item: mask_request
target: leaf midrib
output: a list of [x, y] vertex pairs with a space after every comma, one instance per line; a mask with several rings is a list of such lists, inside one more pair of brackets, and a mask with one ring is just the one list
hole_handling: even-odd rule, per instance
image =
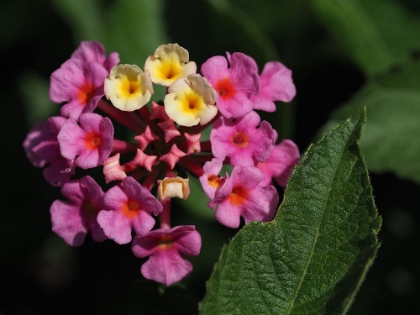
[[[319, 232], [326, 210], [326, 206], [328, 202], [330, 194], [333, 189], [329, 189], [323, 208], [322, 215], [318, 225], [315, 237], [312, 246], [310, 254], [308, 257], [307, 262], [304, 269], [300, 280], [293, 297], [291, 300], [291, 303], [289, 307], [286, 311], [285, 315], [290, 315], [294, 307], [294, 303], [297, 297], [303, 282], [305, 278], [311, 261], [314, 254], [314, 250], [316, 246], [318, 238], [320, 234]], [[339, 162], [335, 168], [331, 183], [334, 183], [338, 169], [338, 167], [341, 163], [344, 153], [345, 148], [347, 148], [351, 138], [354, 132], [348, 137], [346, 144], [343, 148]], [[332, 184], [328, 187], [332, 188]]]

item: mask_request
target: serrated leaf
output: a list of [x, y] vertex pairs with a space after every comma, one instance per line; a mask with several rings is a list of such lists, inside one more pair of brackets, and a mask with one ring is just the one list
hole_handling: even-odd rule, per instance
[[368, 173], [358, 145], [362, 127], [365, 121], [365, 112], [362, 111], [343, 123], [306, 151], [299, 166], [295, 168], [287, 186], [284, 200], [275, 219], [271, 223], [252, 222], [244, 227], [223, 250], [220, 258], [207, 285], [207, 293], [200, 305], [201, 314], [281, 314], [334, 315], [345, 314], [349, 308], [356, 293], [374, 259], [379, 245], [376, 237], [381, 223], [373, 199]]
[[357, 62], [367, 75], [373, 75], [385, 71], [395, 64], [405, 63], [409, 59], [412, 52], [420, 48], [420, 21], [413, 16], [400, 4], [395, 1], [371, 0], [314, 0], [313, 6], [320, 20], [342, 45], [346, 53]]

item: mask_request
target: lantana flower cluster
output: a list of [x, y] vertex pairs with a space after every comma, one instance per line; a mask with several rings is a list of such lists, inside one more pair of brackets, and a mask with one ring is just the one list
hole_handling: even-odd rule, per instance
[[[50, 207], [52, 230], [71, 246], [81, 246], [89, 230], [94, 241], [101, 242], [110, 239], [119, 244], [131, 244], [132, 253], [139, 258], [148, 258], [141, 267], [141, 273], [146, 278], [168, 285], [181, 280], [192, 271], [192, 265], [184, 256], [197, 256], [200, 252], [202, 240], [194, 225], [171, 226], [171, 199], [176, 198], [187, 199], [190, 193], [189, 176], [198, 177], [218, 221], [227, 227], [239, 228], [242, 216], [244, 223], [256, 220], [265, 222], [273, 219], [279, 204], [279, 196], [273, 181], [284, 187], [292, 170], [299, 160], [299, 148], [290, 140], [284, 140], [277, 144], [277, 134], [268, 121], [262, 121], [257, 111], [275, 112], [276, 101], [289, 102], [295, 95], [295, 89], [289, 69], [279, 62], [267, 62], [260, 74], [255, 60], [240, 52], [209, 58], [198, 71], [196, 63], [189, 60], [189, 52], [177, 44], [160, 45], [146, 60], [142, 70], [138, 65], [122, 64], [116, 51], [108, 55], [100, 42], [86, 41], [81, 43], [71, 57], [52, 73], [49, 93], [52, 101], [61, 105], [60, 114], [33, 126], [23, 143], [29, 161], [35, 166], [43, 169], [43, 175], [51, 185], [60, 187], [64, 200], [55, 200]], [[128, 128], [134, 138], [126, 140], [115, 138], [114, 124]], [[166, 95], [162, 101], [152, 101], [155, 85], [166, 86]], [[89, 175], [80, 176], [78, 170], [88, 170], [100, 167], [104, 177], [96, 179]], [[202, 131], [211, 127], [209, 140], [202, 139]], [[224, 165], [230, 165], [231, 173], [220, 174]]]

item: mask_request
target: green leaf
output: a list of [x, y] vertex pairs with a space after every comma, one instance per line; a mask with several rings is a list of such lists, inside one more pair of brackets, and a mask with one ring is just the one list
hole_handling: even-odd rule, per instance
[[355, 60], [367, 75], [373, 75], [385, 71], [395, 64], [404, 63], [410, 58], [410, 54], [420, 48], [420, 21], [409, 13], [404, 7], [395, 1], [371, 0], [314, 0], [313, 4], [315, 11], [328, 30], [334, 35], [351, 58]]
[[295, 168], [287, 186], [284, 200], [275, 219], [271, 223], [252, 222], [244, 227], [223, 250], [220, 258], [207, 285], [207, 293], [200, 305], [201, 314], [311, 314], [346, 314], [358, 289], [374, 259], [379, 245], [376, 237], [381, 224], [373, 198], [367, 170], [358, 145], [362, 127], [365, 121], [365, 111], [360, 111], [324, 137], [318, 144], [310, 146], [302, 158], [300, 165]]

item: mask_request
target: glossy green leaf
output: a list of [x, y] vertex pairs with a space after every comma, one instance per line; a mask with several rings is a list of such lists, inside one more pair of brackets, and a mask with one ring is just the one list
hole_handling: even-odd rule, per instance
[[373, 261], [379, 245], [376, 237], [381, 224], [373, 198], [367, 170], [358, 145], [362, 127], [365, 121], [365, 111], [360, 111], [308, 149], [302, 158], [300, 165], [295, 168], [288, 184], [283, 202], [275, 219], [271, 223], [252, 222], [244, 227], [223, 250], [220, 258], [207, 285], [207, 294], [200, 305], [201, 314], [281, 314], [334, 315], [345, 314], [349, 308], [357, 291]]
[[393, 65], [406, 62], [410, 57], [411, 53], [420, 49], [420, 21], [410, 14], [401, 4], [396, 1], [370, 0], [314, 0], [313, 6], [320, 20], [339, 42], [347, 54], [370, 76], [385, 71]]

